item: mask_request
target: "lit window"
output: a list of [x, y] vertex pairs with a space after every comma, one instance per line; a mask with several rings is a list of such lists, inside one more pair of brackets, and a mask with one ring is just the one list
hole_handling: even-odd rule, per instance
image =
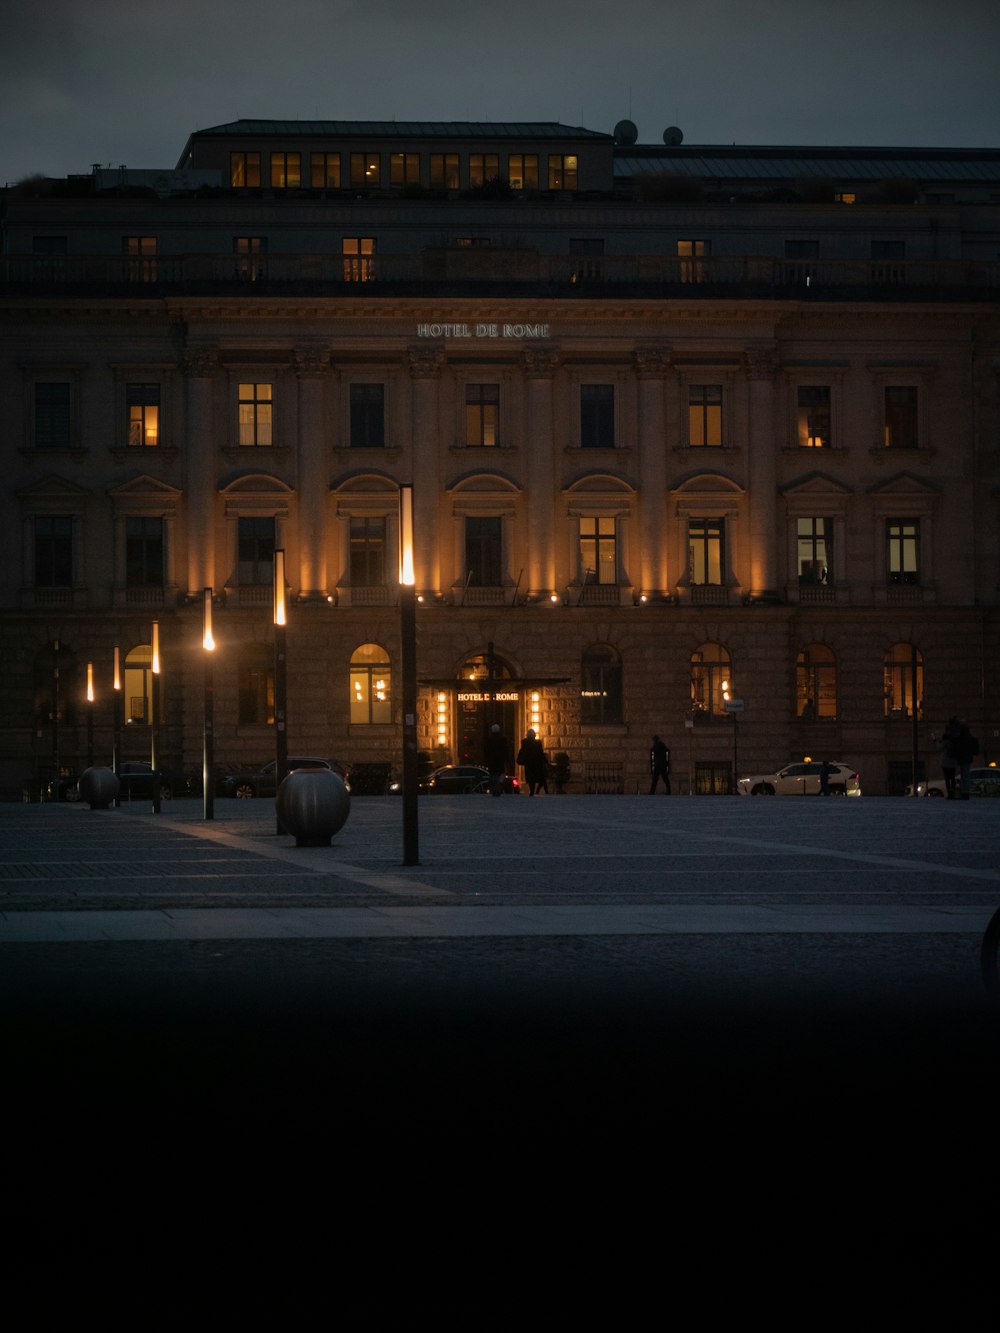
[[240, 651], [238, 667], [238, 698], [239, 722], [243, 725], [274, 725], [275, 715], [274, 650], [272, 645], [264, 643], [252, 643], [244, 646]]
[[584, 516], [579, 519], [579, 532], [581, 579], [585, 586], [598, 585], [610, 586], [618, 583], [616, 519], [612, 516]]
[[386, 652], [379, 644], [367, 643], [358, 648], [352, 655], [350, 669], [350, 720], [352, 724], [386, 724], [391, 722], [391, 684], [390, 663]]
[[239, 387], [239, 442], [241, 446], [256, 447], [271, 446], [273, 442], [272, 430], [273, 418], [272, 385], [268, 383], [242, 383]]
[[243, 151], [230, 153], [230, 183], [233, 188], [259, 188], [261, 184], [261, 156], [259, 152], [248, 152]]
[[483, 446], [496, 446], [498, 442], [499, 398], [499, 384], [467, 384], [466, 389], [466, 445], [470, 447]]
[[420, 184], [420, 158], [418, 153], [411, 153], [395, 152], [390, 155], [390, 183], [394, 186], [416, 185]]
[[539, 167], [537, 154], [510, 154], [508, 161], [508, 172], [509, 184], [511, 188], [518, 191], [537, 190], [539, 182]]
[[352, 188], [371, 188], [378, 187], [380, 183], [381, 162], [380, 155], [376, 152], [356, 152], [350, 154], [350, 183]]
[[693, 447], [721, 447], [723, 442], [722, 419], [723, 389], [721, 385], [704, 384], [689, 386], [689, 444]]
[[142, 447], [159, 445], [159, 437], [160, 386], [156, 384], [128, 384], [126, 388], [126, 403], [128, 419], [128, 445]]
[[923, 717], [924, 676], [923, 672], [922, 653], [909, 643], [901, 642], [896, 644], [885, 654], [883, 672], [884, 715], [888, 717], [899, 718], [913, 718], [915, 708], [918, 720]]
[[123, 691], [124, 715], [126, 724], [147, 724], [151, 719], [150, 701], [152, 696], [152, 647], [148, 644], [141, 644], [132, 649], [125, 658], [123, 677]]
[[731, 674], [731, 660], [728, 651], [719, 643], [707, 643], [698, 648], [691, 656], [691, 702], [695, 719], [727, 716], [726, 701], [734, 696]]
[[682, 283], [700, 283], [705, 279], [704, 266], [701, 260], [711, 254], [711, 241], [699, 239], [677, 240], [677, 254], [679, 261], [679, 278]]
[[270, 173], [271, 187], [276, 189], [287, 188], [298, 188], [301, 184], [301, 155], [297, 152], [273, 152], [270, 157]]
[[147, 283], [155, 282], [158, 276], [157, 263], [157, 238], [148, 236], [125, 236], [123, 240], [123, 253], [127, 258], [127, 281]]
[[888, 519], [887, 524], [887, 579], [889, 584], [906, 584], [915, 585], [920, 583], [920, 524], [918, 519]]
[[693, 585], [720, 585], [722, 580], [724, 520], [720, 519], [689, 520], [689, 546], [690, 580]]
[[469, 157], [469, 183], [472, 188], [481, 187], [499, 178], [499, 156], [495, 154], [472, 153]]
[[430, 186], [435, 189], [458, 189], [460, 184], [459, 167], [459, 155], [455, 153], [431, 153], [430, 158]]
[[830, 584], [832, 580], [830, 565], [832, 557], [832, 519], [804, 517], [797, 520], [797, 571], [799, 584], [809, 586]]
[[796, 665], [796, 715], [805, 721], [835, 719], [837, 714], [837, 673], [835, 656], [830, 648], [822, 644], [809, 644], [799, 652]]
[[267, 237], [234, 237], [233, 242], [233, 250], [236, 257], [236, 276], [242, 280], [253, 281], [266, 277], [266, 255], [268, 246]]
[[310, 184], [313, 189], [339, 189], [341, 185], [341, 153], [312, 153], [310, 159]]
[[553, 190], [575, 190], [577, 186], [578, 160], [576, 155], [563, 155], [549, 154], [548, 159], [548, 189]]
[[344, 282], [360, 282], [371, 281], [375, 276], [375, 239], [370, 237], [344, 237], [342, 244]]

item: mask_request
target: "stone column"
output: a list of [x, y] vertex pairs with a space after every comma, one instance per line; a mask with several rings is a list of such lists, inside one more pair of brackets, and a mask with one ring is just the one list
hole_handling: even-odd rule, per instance
[[638, 382], [638, 451], [639, 459], [641, 564], [638, 591], [645, 594], [663, 594], [667, 588], [666, 492], [667, 486], [666, 450], [667, 446], [664, 380], [671, 367], [671, 350], [667, 348], [636, 348], [634, 358]]
[[776, 584], [777, 492], [777, 470], [775, 428], [775, 375], [777, 364], [773, 348], [750, 348], [745, 352], [744, 366], [748, 381], [748, 474], [751, 583], [749, 593], [753, 600], [775, 602], [780, 600]]
[[201, 599], [203, 588], [215, 586], [215, 549], [216, 445], [213, 428], [214, 390], [218, 368], [215, 350], [188, 351], [183, 359], [186, 382], [186, 462], [187, 592], [190, 599]]
[[299, 528], [299, 602], [323, 602], [327, 594], [326, 522], [329, 481], [327, 461], [328, 453], [324, 428], [323, 399], [329, 360], [328, 354], [318, 349], [295, 350], [294, 363], [298, 386], [297, 496]]
[[421, 345], [407, 349], [412, 386], [412, 446], [410, 475], [414, 489], [414, 570], [417, 593], [432, 597], [441, 591], [440, 520], [440, 441], [438, 398], [440, 375], [446, 360], [443, 347]]
[[544, 600], [555, 590], [556, 570], [554, 530], [556, 470], [555, 465], [556, 446], [553, 394], [553, 380], [559, 364], [558, 348], [550, 346], [534, 346], [523, 349], [522, 361], [527, 387], [527, 413], [525, 447], [527, 455], [527, 515], [528, 593]]

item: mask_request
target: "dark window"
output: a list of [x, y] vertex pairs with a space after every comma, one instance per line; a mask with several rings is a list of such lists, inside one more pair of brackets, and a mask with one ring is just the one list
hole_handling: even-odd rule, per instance
[[503, 582], [502, 543], [502, 519], [498, 516], [492, 517], [467, 517], [465, 522], [466, 568], [469, 585], [475, 587], [499, 587]]
[[268, 644], [256, 643], [247, 645], [240, 651], [238, 692], [239, 696], [239, 723], [247, 725], [274, 725], [275, 718], [274, 663], [274, 649]]
[[396, 152], [390, 154], [390, 183], [394, 186], [416, 185], [420, 184], [420, 158], [418, 153], [410, 153]]
[[588, 384], [581, 386], [581, 446], [585, 448], [614, 448], [614, 386], [605, 384]]
[[72, 586], [73, 568], [73, 519], [69, 516], [48, 517], [39, 516], [34, 519], [34, 584], [40, 588], [66, 588]]
[[339, 189], [341, 185], [341, 153], [312, 153], [310, 160], [310, 181], [312, 188], [323, 189]]
[[918, 389], [913, 386], [886, 386], [884, 392], [884, 442], [886, 447], [895, 448], [916, 448], [918, 444]]
[[430, 184], [433, 189], [458, 189], [460, 184], [459, 154], [455, 153], [431, 153], [430, 158]]
[[160, 386], [156, 384], [127, 384], [126, 389], [126, 402], [129, 446], [150, 447], [159, 445]]
[[128, 257], [127, 276], [129, 281], [147, 283], [156, 282], [158, 274], [157, 263], [158, 243], [156, 237], [144, 236], [125, 236], [123, 240], [123, 254]]
[[610, 645], [594, 645], [584, 652], [581, 662], [581, 695], [580, 716], [583, 725], [619, 724], [623, 721], [622, 668], [620, 655]]
[[163, 521], [158, 518], [132, 517], [125, 520], [126, 558], [126, 584], [128, 588], [162, 587], [164, 583], [164, 552]]
[[384, 385], [380, 383], [358, 383], [350, 385], [350, 448], [384, 447], [385, 442], [384, 409]]
[[817, 240], [805, 239], [787, 239], [784, 244], [785, 258], [798, 260], [819, 258], [819, 244]]
[[241, 586], [274, 584], [275, 521], [273, 517], [239, 517], [238, 522], [238, 581]]
[[230, 153], [230, 183], [233, 188], [259, 188], [261, 184], [261, 156], [259, 152], [247, 152], [242, 151]]
[[253, 281], [267, 276], [266, 257], [268, 246], [266, 237], [254, 236], [250, 237], [233, 237], [233, 250], [236, 257], [235, 274], [239, 279]]
[[68, 236], [45, 235], [43, 236], [33, 236], [32, 241], [32, 252], [37, 255], [57, 255], [64, 256], [68, 254]]
[[493, 154], [471, 153], [469, 157], [469, 183], [471, 188], [480, 187], [499, 178], [499, 155]]
[[380, 183], [380, 172], [381, 162], [379, 152], [356, 152], [350, 154], [350, 183], [353, 188], [378, 187]]
[[37, 448], [69, 447], [71, 443], [71, 385], [67, 382], [37, 382], [34, 387], [35, 410], [34, 427], [34, 443]]
[[548, 189], [553, 190], [573, 190], [577, 189], [578, 173], [578, 160], [576, 155], [561, 155], [549, 154], [548, 159]]
[[677, 240], [677, 254], [679, 261], [679, 278], [682, 283], [699, 283], [705, 280], [704, 264], [700, 261], [711, 254], [711, 241], [701, 239]]
[[829, 385], [799, 385], [797, 391], [797, 439], [800, 447], [829, 447], [831, 443], [831, 398]]
[[572, 265], [572, 282], [600, 279], [602, 273], [601, 259], [604, 254], [604, 240], [600, 238], [571, 238], [569, 244], [569, 252], [574, 261]]
[[499, 442], [498, 435], [499, 413], [499, 384], [467, 384], [466, 389], [466, 446], [496, 446]]
[[380, 587], [385, 585], [386, 561], [386, 520], [382, 517], [352, 517], [350, 521], [350, 579], [352, 587]]

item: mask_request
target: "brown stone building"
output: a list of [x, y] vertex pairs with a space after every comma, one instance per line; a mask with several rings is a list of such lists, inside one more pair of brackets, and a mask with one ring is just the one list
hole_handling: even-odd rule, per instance
[[[968, 718], [989, 757], [1000, 757], [996, 671], [1000, 566], [1000, 151], [687, 148], [668, 130], [663, 146], [638, 145], [627, 121], [611, 136], [563, 126], [243, 121], [192, 135], [174, 171], [99, 170], [63, 181], [31, 180], [4, 190], [0, 330], [4, 473], [0, 573], [5, 688], [0, 706], [0, 786], [111, 756], [113, 657], [121, 660], [122, 754], [148, 758], [153, 720], [160, 763], [196, 771], [202, 742], [204, 588], [214, 596], [216, 757], [224, 767], [274, 755], [273, 551], [284, 550], [289, 594], [288, 733], [292, 751], [395, 764], [400, 751], [397, 485], [414, 485], [420, 741], [431, 758], [480, 758], [484, 728], [497, 716], [514, 739], [533, 725], [549, 751], [568, 753], [576, 789], [635, 790], [647, 780], [651, 733], [671, 744], [675, 790], [731, 791], [733, 768], [766, 772], [807, 753], [857, 764], [867, 793], [901, 792], [916, 762], [936, 767], [934, 735], [953, 711]], [[154, 621], [162, 664], [156, 712], [151, 664]]]

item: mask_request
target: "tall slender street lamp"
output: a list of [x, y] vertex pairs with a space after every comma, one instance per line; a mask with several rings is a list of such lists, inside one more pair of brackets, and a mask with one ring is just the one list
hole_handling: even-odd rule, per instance
[[204, 702], [203, 755], [203, 816], [206, 821], [214, 818], [214, 663], [213, 655], [215, 647], [212, 625], [212, 611], [213, 589], [207, 586], [203, 591]]
[[[121, 737], [120, 733], [122, 714], [122, 685], [120, 665], [120, 650], [119, 645], [115, 643], [113, 653], [112, 723], [112, 768], [115, 775], [119, 776], [120, 762], [120, 745]], [[120, 803], [119, 797], [115, 796], [113, 806], [118, 807]]]
[[417, 734], [416, 722], [417, 700], [416, 659], [416, 602], [413, 541], [413, 488], [411, 484], [401, 484], [399, 490], [399, 585], [401, 645], [403, 769], [402, 794], [404, 865], [419, 865], [418, 841]]
[[160, 659], [159, 624], [155, 619], [152, 623], [151, 646], [150, 733], [150, 754], [152, 807], [154, 813], [160, 813], [160, 782], [157, 776], [158, 770], [158, 734], [161, 699], [160, 688]]
[[[287, 629], [285, 586], [285, 550], [276, 548], [274, 555], [273, 621], [274, 625], [274, 704], [276, 759], [276, 790], [286, 775], [288, 764], [288, 751], [286, 722], [287, 700], [287, 673], [286, 669]], [[279, 836], [284, 832], [279, 817], [276, 831]]]
[[94, 766], [94, 724], [93, 713], [95, 697], [94, 693], [93, 662], [88, 660], [87, 667], [87, 762], [89, 768]]

